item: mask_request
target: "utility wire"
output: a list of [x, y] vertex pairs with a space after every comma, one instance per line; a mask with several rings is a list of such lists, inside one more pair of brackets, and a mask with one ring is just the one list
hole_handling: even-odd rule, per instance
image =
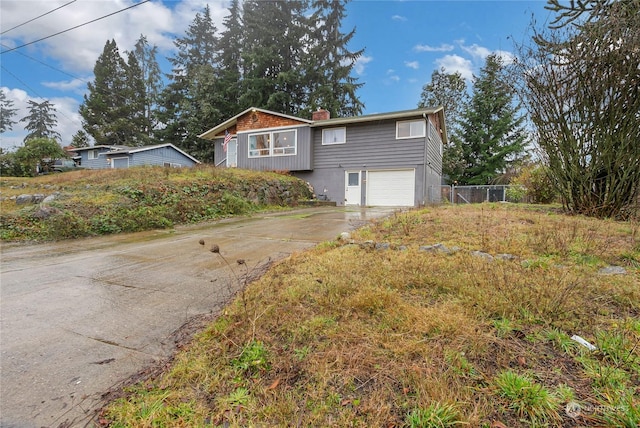
[[[15, 52], [16, 53], [31, 60], [39, 63], [51, 69], [83, 82], [88, 84], [88, 81], [80, 77], [74, 75], [70, 73], [55, 67], [41, 60], [31, 56], [19, 51]], [[11, 47], [4, 44], [5, 43], [0, 43], [0, 46], [7, 48]]]
[[34, 21], [40, 18], [49, 14], [77, 1], [78, 0], [73, 0], [69, 2], [52, 10], [34, 18], [15, 26], [11, 28], [1, 32], [0, 35], [4, 34], [12, 30]]
[[143, 0], [141, 2], [128, 7], [92, 20], [65, 30], [59, 32], [36, 40], [4, 51], [0, 52], [2, 54], [14, 51], [21, 48], [50, 38], [67, 32], [81, 27], [95, 22], [114, 15], [127, 10], [141, 5], [150, 1], [151, 0]]
[[36, 91], [25, 82], [13, 73], [7, 69], [4, 65], [0, 65], [1, 68], [10, 75], [14, 78], [26, 88], [32, 91], [38, 98], [46, 99], [43, 97]]
[[[44, 97], [41, 95], [21, 79], [13, 73], [7, 69], [4, 65], [0, 65], [1, 68], [10, 75], [14, 78], [26, 88], [30, 90], [40, 99], [48, 101], [48, 98]], [[76, 118], [72, 118], [65, 114], [64, 112], [56, 110], [56, 114], [60, 114], [69, 120], [69, 121], [77, 123], [81, 123]]]

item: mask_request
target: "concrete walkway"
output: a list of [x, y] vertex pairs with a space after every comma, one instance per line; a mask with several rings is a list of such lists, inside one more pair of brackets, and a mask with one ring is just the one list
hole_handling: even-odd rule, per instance
[[336, 238], [339, 233], [361, 225], [370, 219], [390, 214], [392, 209], [330, 208], [324, 207], [236, 219], [192, 227], [36, 245], [2, 245], [0, 275], [0, 426], [22, 428], [84, 426], [91, 420], [94, 410], [102, 404], [101, 395], [133, 374], [170, 356], [175, 350], [174, 333], [190, 319], [207, 314], [215, 315], [229, 298], [233, 284], [230, 270], [208, 250], [214, 242], [230, 263], [242, 257], [250, 268], [271, 259], [279, 259], [324, 241]]

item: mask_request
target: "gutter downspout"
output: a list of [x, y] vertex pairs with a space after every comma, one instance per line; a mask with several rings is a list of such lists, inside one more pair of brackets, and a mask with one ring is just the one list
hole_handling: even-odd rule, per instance
[[429, 121], [425, 112], [422, 115], [425, 122], [425, 143], [424, 148], [423, 171], [423, 190], [422, 205], [425, 206], [427, 197], [427, 170], [428, 150], [429, 128]]

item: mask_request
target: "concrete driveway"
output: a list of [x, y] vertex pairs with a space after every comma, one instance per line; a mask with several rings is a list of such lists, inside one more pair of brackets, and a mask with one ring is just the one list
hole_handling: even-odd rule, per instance
[[[192, 227], [36, 245], [2, 245], [0, 271], [0, 427], [36, 427], [85, 426], [93, 416], [94, 410], [102, 404], [101, 395], [139, 371], [170, 356], [175, 350], [175, 332], [195, 317], [216, 314], [229, 298], [234, 284], [229, 269], [208, 250], [213, 243], [218, 244], [222, 254], [232, 263], [242, 257], [250, 268], [336, 237], [341, 232], [359, 226], [370, 219], [390, 214], [392, 209], [327, 208], [323, 207], [230, 220]], [[204, 238], [205, 246], [198, 244]]]

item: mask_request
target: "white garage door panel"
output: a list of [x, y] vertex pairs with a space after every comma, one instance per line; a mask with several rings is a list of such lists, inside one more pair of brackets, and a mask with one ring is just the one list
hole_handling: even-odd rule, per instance
[[367, 196], [367, 205], [376, 206], [415, 206], [415, 170], [368, 171]]

